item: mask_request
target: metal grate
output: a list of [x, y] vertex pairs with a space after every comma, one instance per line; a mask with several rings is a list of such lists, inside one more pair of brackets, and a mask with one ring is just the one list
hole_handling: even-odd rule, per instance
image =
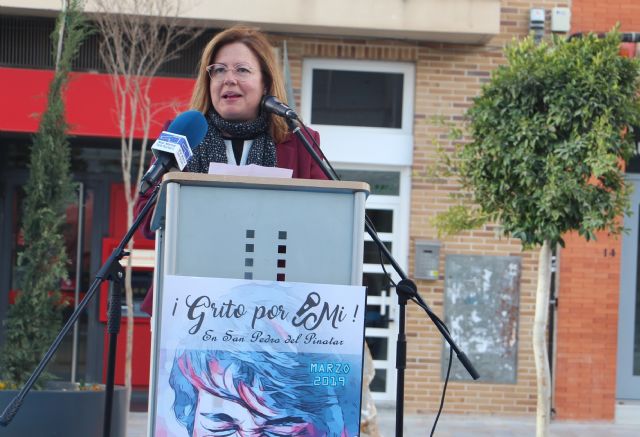
[[53, 68], [53, 61], [51, 51], [50, 35], [54, 29], [54, 20], [50, 18], [30, 17], [0, 16], [0, 65], [18, 67], [24, 66], [47, 69]]
[[[46, 69], [53, 69], [54, 61], [50, 36], [55, 26], [55, 19], [46, 17], [32, 17], [0, 15], [0, 66], [23, 68]], [[157, 76], [184, 77], [195, 77], [202, 49], [218, 30], [207, 30], [198, 38], [181, 52], [178, 58], [164, 64], [160, 69]], [[73, 71], [87, 71], [106, 72], [99, 54], [100, 34], [95, 32], [85, 40], [73, 65]]]

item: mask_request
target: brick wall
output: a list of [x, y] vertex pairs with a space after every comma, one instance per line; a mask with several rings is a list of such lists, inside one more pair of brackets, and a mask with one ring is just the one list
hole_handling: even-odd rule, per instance
[[611, 30], [619, 21], [622, 31], [633, 32], [640, 32], [640, 2], [636, 0], [620, 0], [612, 1], [590, 0], [573, 0], [572, 7], [571, 32], [605, 32]]
[[[559, 252], [560, 273], [558, 294], [559, 298], [557, 336], [557, 364], [555, 394], [555, 406], [558, 419], [576, 419], [609, 420], [614, 419], [616, 384], [616, 366], [621, 240], [601, 232], [596, 241], [588, 243], [576, 235], [568, 235], [566, 248]], [[572, 32], [599, 32], [608, 31], [619, 21], [622, 31], [640, 32], [640, 3], [636, 0], [619, 0], [615, 2], [605, 2], [594, 0], [574, 0], [572, 6]]]
[[557, 363], [555, 393], [555, 405], [557, 417], [563, 419], [611, 420], [614, 416], [616, 379], [617, 334], [621, 239], [611, 237], [604, 233], [599, 233], [596, 241], [587, 242], [576, 234], [567, 235], [566, 247], [559, 252], [559, 268], [560, 272], [557, 341]]
[[[414, 160], [412, 171], [409, 266], [413, 265], [414, 241], [419, 240], [438, 240], [432, 221], [435, 215], [451, 205], [450, 195], [459, 188], [453, 180], [433, 178], [430, 171], [438, 158], [434, 141], [447, 146], [447, 130], [431, 121], [435, 117], [444, 117], [446, 121], [458, 122], [494, 69], [503, 62], [502, 49], [512, 38], [525, 36], [528, 32], [530, 7], [550, 9], [556, 6], [568, 7], [568, 2], [541, 1], [537, 2], [505, 0], [501, 10], [501, 34], [484, 45], [460, 45], [380, 39], [319, 38], [273, 35], [276, 45], [286, 38], [295, 95], [299, 106], [303, 58], [354, 59], [412, 62], [416, 65], [414, 124]], [[536, 280], [537, 252], [522, 252], [519, 241], [496, 237], [494, 226], [487, 227], [457, 236], [442, 239], [440, 271], [444, 271], [444, 259], [447, 254], [474, 254], [522, 257], [522, 265], [517, 368], [517, 382], [513, 384], [491, 384], [480, 382], [455, 382], [449, 384], [445, 411], [452, 413], [473, 413], [529, 415], [536, 411], [536, 387], [531, 338]], [[408, 352], [405, 404], [407, 413], [434, 413], [438, 409], [442, 388], [440, 373], [442, 340], [440, 334], [420, 309], [410, 303], [407, 316]], [[444, 280], [432, 282], [417, 281], [420, 292], [436, 313], [442, 316]]]

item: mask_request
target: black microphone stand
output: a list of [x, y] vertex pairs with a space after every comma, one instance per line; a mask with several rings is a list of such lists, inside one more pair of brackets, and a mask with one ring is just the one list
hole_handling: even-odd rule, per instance
[[[396, 367], [397, 371], [396, 404], [396, 437], [403, 437], [404, 400], [404, 387], [407, 343], [406, 338], [406, 305], [409, 300], [417, 300], [424, 303], [418, 293], [416, 285], [406, 274], [380, 239], [368, 218], [365, 218], [365, 229], [397, 273], [401, 278], [396, 287], [399, 309], [399, 329], [397, 341]], [[475, 381], [480, 377], [478, 373], [464, 352], [460, 350], [439, 318], [424, 304], [426, 312], [465, 368]], [[298, 137], [314, 160], [321, 168], [325, 175], [332, 180], [338, 180], [337, 176], [321, 158], [302, 132], [300, 126], [301, 122], [296, 123], [295, 119], [288, 117], [284, 117], [290, 131]]]
[[110, 433], [113, 395], [117, 338], [120, 326], [121, 308], [121, 292], [124, 279], [124, 270], [120, 264], [120, 260], [128, 254], [125, 248], [156, 201], [161, 185], [157, 185], [148, 200], [130, 228], [118, 245], [97, 273], [95, 278], [85, 296], [71, 315], [34, 371], [19, 392], [6, 407], [0, 417], [0, 425], [7, 427], [21, 406], [24, 399], [29, 392], [56, 352], [66, 334], [71, 330], [81, 314], [105, 280], [111, 281], [108, 311], [109, 350], [106, 386], [105, 408], [103, 430], [103, 437], [109, 437]]

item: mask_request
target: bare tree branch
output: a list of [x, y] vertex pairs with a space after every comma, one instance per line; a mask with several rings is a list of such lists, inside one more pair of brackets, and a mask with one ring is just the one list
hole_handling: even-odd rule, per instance
[[[110, 76], [121, 142], [121, 165], [127, 208], [127, 227], [133, 224], [133, 207], [138, 198], [138, 191], [132, 188], [138, 186], [145, 170], [145, 161], [151, 125], [154, 113], [150, 96], [152, 80], [164, 63], [178, 58], [180, 52], [194, 41], [204, 31], [180, 22], [181, 2], [173, 0], [92, 0], [97, 9], [94, 20], [102, 36], [100, 55], [106, 69]], [[129, 257], [126, 273], [127, 332], [126, 341], [125, 383], [130, 398], [132, 368], [131, 364], [133, 345], [133, 302], [131, 282], [131, 261]], [[136, 143], [140, 140], [138, 159], [135, 163], [135, 180], [132, 179]], [[133, 238], [128, 246], [129, 252], [133, 247]], [[135, 132], [142, 132], [137, 138]]]

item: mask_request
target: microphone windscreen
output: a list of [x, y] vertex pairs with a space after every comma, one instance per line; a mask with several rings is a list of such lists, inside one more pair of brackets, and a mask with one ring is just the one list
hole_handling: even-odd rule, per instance
[[182, 135], [187, 138], [189, 146], [193, 152], [200, 144], [206, 135], [208, 124], [204, 116], [198, 111], [194, 110], [190, 110], [180, 114], [171, 122], [166, 131], [176, 134]]

